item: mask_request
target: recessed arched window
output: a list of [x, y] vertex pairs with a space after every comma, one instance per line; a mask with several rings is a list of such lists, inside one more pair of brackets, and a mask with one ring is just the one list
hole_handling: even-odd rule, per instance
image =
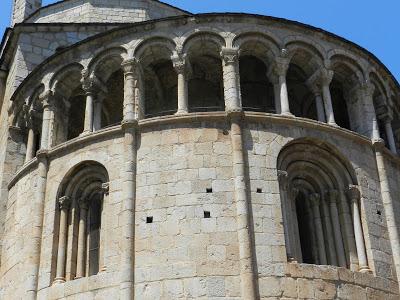
[[290, 143], [282, 149], [278, 157], [278, 172], [285, 236], [285, 241], [288, 261], [292, 262], [323, 265], [331, 265], [349, 268], [355, 271], [369, 271], [359, 210], [360, 194], [357, 184], [355, 173], [351, 166], [334, 148], [319, 141], [315, 142], [307, 139], [300, 139]]
[[102, 229], [104, 210], [104, 203], [107, 202], [108, 190], [108, 174], [105, 168], [96, 162], [88, 161], [80, 164], [65, 176], [59, 188], [58, 197], [56, 204], [56, 215], [55, 224], [56, 228], [54, 238], [53, 272], [52, 277], [55, 283], [59, 283], [78, 278], [95, 275], [105, 269], [104, 252], [104, 235]]

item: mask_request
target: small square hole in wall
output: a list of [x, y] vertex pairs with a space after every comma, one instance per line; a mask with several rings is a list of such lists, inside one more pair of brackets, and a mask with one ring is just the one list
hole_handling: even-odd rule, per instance
[[262, 193], [262, 189], [261, 188], [257, 188], [256, 192], [258, 193]]
[[206, 193], [212, 193], [213, 192], [212, 188], [206, 188]]
[[151, 215], [150, 217], [146, 217], [146, 223], [153, 223], [153, 218]]
[[211, 216], [210, 211], [204, 211], [204, 218], [211, 218]]
[[382, 214], [383, 213], [379, 210], [377, 210], [377, 215], [381, 216]]

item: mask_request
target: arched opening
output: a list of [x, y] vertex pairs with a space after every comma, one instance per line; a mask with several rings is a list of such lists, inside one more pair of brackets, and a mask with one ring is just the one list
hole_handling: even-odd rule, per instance
[[81, 72], [83, 68], [80, 64], [74, 64], [61, 69], [53, 78], [51, 82], [51, 86], [54, 93], [55, 110], [54, 115], [54, 126], [52, 143], [51, 147], [58, 144], [77, 137], [83, 132], [85, 113], [85, 107], [86, 97], [81, 84]]
[[275, 58], [279, 52], [279, 48], [275, 42], [267, 36], [255, 34], [244, 34], [235, 39], [234, 44], [235, 47], [239, 48], [239, 63], [240, 83], [242, 107], [244, 110], [251, 111], [274, 113], [276, 112], [273, 84], [268, 76], [269, 67], [273, 64]]
[[295, 200], [297, 219], [299, 231], [299, 235], [301, 247], [302, 258], [302, 262], [308, 264], [316, 264], [317, 262], [311, 247], [308, 245], [312, 245], [313, 243], [310, 233], [312, 231], [312, 227], [308, 226], [311, 224], [309, 221], [312, 217], [307, 206], [305, 194], [303, 192], [299, 192], [299, 193]]
[[220, 56], [221, 46], [221, 41], [216, 37], [205, 34], [203, 35], [198, 35], [192, 38], [186, 43], [184, 51], [186, 51], [190, 65], [190, 73], [188, 77], [188, 92], [189, 112], [220, 111], [224, 110], [225, 105], [224, 100], [223, 84], [222, 61]]
[[[367, 262], [358, 260], [365, 255], [365, 244], [355, 244], [363, 239], [363, 234], [353, 229], [361, 225], [361, 220], [356, 218], [352, 211], [359, 210], [359, 195], [356, 201], [354, 197], [355, 193], [349, 192], [355, 190], [357, 184], [354, 170], [348, 162], [331, 146], [321, 142], [308, 139], [299, 139], [290, 143], [283, 148], [278, 157], [278, 164], [281, 200], [285, 234], [285, 238], [288, 260], [303, 263], [340, 266], [356, 270], [367, 267]], [[356, 249], [362, 249], [363, 253], [359, 257]], [[358, 236], [358, 240], [354, 238], [354, 234]]]
[[136, 56], [139, 58], [143, 72], [144, 94], [144, 112], [145, 118], [149, 118], [174, 114], [177, 110], [177, 74], [173, 66], [171, 57], [172, 57], [175, 46], [173, 42], [162, 38], [156, 38], [145, 42], [136, 49]]
[[298, 117], [302, 117], [311, 119], [318, 120], [317, 112], [316, 107], [315, 100], [311, 91], [306, 83], [308, 76], [303, 69], [296, 64], [292, 62], [289, 66], [287, 73], [287, 81], [288, 93], [290, 109], [291, 113]]
[[95, 58], [89, 68], [89, 70], [93, 70], [95, 78], [99, 81], [100, 86], [96, 86], [97, 92], [94, 96], [93, 113], [93, 126], [94, 131], [107, 127], [116, 125], [121, 123], [123, 116], [124, 86], [124, 74], [122, 70], [121, 65], [123, 58], [122, 56], [125, 51], [124, 49], [115, 48], [104, 51]]
[[70, 107], [68, 114], [67, 131], [67, 135], [66, 140], [70, 140], [77, 137], [82, 133], [84, 129], [85, 109], [86, 95], [81, 86], [75, 88], [68, 99]]
[[313, 93], [307, 82], [308, 79], [320, 69], [323, 64], [322, 59], [317, 51], [311, 46], [298, 42], [287, 45], [290, 59], [290, 63], [287, 71], [286, 78], [289, 102], [290, 109], [291, 113], [298, 117], [310, 118], [311, 119], [318, 120], [316, 97]]
[[345, 89], [344, 89], [342, 84], [341, 84], [334, 75], [334, 77], [330, 85], [330, 89], [332, 102], [332, 106], [335, 118], [336, 124], [343, 128], [349, 129], [350, 130], [351, 129], [350, 124], [350, 122], [348, 112], [347, 103], [345, 99], [344, 94]]
[[355, 131], [364, 134], [363, 123], [364, 118], [363, 113], [363, 99], [356, 93], [360, 88], [362, 81], [362, 71], [352, 59], [339, 55], [331, 57], [331, 68], [334, 73], [330, 86], [332, 104], [335, 120], [340, 127]]
[[275, 113], [273, 86], [269, 81], [267, 77], [267, 68], [263, 61], [254, 56], [247, 55], [249, 56], [241, 56], [239, 61], [240, 77], [240, 86], [241, 90], [242, 106], [244, 110], [252, 111]]
[[109, 180], [107, 170], [100, 164], [93, 161], [87, 161], [81, 163], [70, 171], [62, 181], [57, 194], [56, 213], [55, 222], [56, 226], [54, 238], [54, 243], [52, 277], [55, 281], [64, 281], [82, 277], [94, 275], [104, 269], [104, 258], [103, 254], [104, 240], [102, 228], [103, 209], [108, 192], [105, 188]]
[[388, 101], [384, 86], [379, 78], [375, 73], [370, 73], [370, 80], [374, 87], [373, 98], [373, 103], [374, 107], [379, 128], [380, 137], [385, 141], [385, 145], [389, 148], [389, 144], [388, 133], [385, 126], [385, 122], [391, 122], [392, 117], [390, 111], [389, 113], [389, 108]]

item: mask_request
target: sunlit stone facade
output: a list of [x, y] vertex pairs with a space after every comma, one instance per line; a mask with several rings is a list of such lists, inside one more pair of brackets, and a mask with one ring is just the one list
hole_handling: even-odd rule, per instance
[[157, 1], [67, 0], [42, 8], [39, 0], [14, 0], [13, 28], [7, 31], [2, 43], [0, 66], [0, 246], [0, 299], [394, 299], [399, 299], [400, 257], [399, 230], [400, 214], [399, 187], [400, 167], [400, 89], [397, 81], [377, 58], [357, 45], [320, 29], [287, 20], [244, 14], [194, 14]]

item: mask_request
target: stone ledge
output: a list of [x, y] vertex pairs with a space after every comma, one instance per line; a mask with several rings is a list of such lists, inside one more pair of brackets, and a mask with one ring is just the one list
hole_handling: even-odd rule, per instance
[[[289, 116], [285, 116], [267, 113], [244, 112], [244, 123], [258, 122], [282, 124], [291, 125], [298, 128], [304, 128], [304, 127], [331, 133], [336, 134], [349, 139], [360, 144], [369, 145], [374, 150], [374, 145], [370, 139], [362, 135], [346, 129], [309, 119]], [[138, 124], [139, 132], [141, 128], [149, 128], [163, 125], [202, 122], [210, 122], [214, 121], [221, 122], [229, 122], [229, 115], [224, 111], [212, 112], [191, 113], [179, 115], [170, 115], [140, 120]], [[117, 125], [112, 127], [102, 129], [96, 132], [83, 135], [56, 146], [48, 151], [48, 156], [50, 160], [55, 156], [71, 148], [80, 146], [85, 143], [92, 142], [105, 137], [124, 133], [121, 125]], [[24, 165], [10, 181], [8, 187], [9, 189], [24, 175], [37, 165], [37, 159], [35, 158]], [[388, 160], [389, 159], [400, 166], [400, 158], [392, 153], [384, 146], [382, 152]]]
[[382, 278], [383, 277], [377, 277], [372, 274], [356, 272], [345, 268], [326, 265], [313, 265], [309, 264], [287, 263], [286, 275], [291, 278], [302, 278], [315, 280], [320, 279], [328, 281], [339, 282], [343, 284], [349, 284], [359, 286], [365, 288], [371, 288], [385, 292], [389, 292], [399, 294], [399, 287], [397, 282]]

